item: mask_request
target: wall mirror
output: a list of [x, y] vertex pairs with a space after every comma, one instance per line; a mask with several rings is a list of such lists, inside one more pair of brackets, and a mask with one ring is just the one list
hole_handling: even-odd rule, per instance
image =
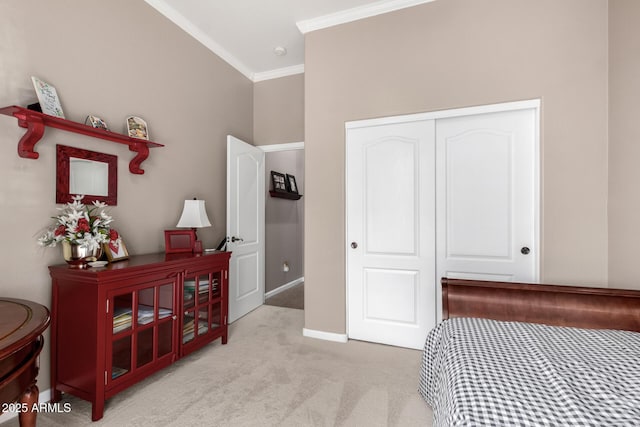
[[117, 156], [60, 145], [56, 145], [57, 166], [56, 189], [56, 203], [64, 203], [71, 202], [74, 195], [84, 195], [83, 203], [89, 204], [97, 200], [112, 205], [117, 205]]

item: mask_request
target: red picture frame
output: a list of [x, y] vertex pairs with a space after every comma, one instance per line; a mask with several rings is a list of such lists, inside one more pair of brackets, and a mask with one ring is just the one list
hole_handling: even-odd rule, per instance
[[193, 252], [196, 236], [195, 231], [191, 229], [187, 230], [164, 230], [165, 238], [165, 253], [178, 253]]

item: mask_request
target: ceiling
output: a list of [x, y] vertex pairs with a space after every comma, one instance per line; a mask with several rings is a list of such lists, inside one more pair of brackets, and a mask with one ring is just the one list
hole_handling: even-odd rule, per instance
[[[149, 4], [208, 48], [254, 82], [304, 72], [304, 33], [428, 2], [433, 0], [165, 0], [144, 0]], [[286, 48], [286, 54], [278, 55], [273, 51], [277, 48]]]

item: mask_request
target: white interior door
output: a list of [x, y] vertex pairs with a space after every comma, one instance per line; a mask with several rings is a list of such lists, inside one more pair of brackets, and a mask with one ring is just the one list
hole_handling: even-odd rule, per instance
[[505, 281], [538, 282], [538, 233], [537, 108], [523, 109], [440, 119], [436, 121], [437, 179], [437, 231], [438, 277], [464, 278]]
[[231, 323], [264, 303], [265, 268], [264, 266], [265, 184], [264, 153], [265, 152], [232, 136], [227, 136], [227, 230], [228, 236], [227, 249], [232, 252], [229, 269], [229, 311], [228, 322]]
[[413, 348], [422, 348], [427, 332], [435, 326], [436, 318], [435, 261], [435, 153], [433, 120], [347, 129], [347, 195], [347, 244], [348, 334], [349, 338]]

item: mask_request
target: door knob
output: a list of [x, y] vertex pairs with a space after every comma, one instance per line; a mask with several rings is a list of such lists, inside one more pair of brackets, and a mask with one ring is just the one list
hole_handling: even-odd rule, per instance
[[239, 237], [232, 236], [231, 241], [234, 242], [238, 241], [242, 242], [244, 240], [241, 238], [237, 238]]
[[530, 253], [530, 249], [526, 246], [521, 248], [521, 253], [524, 255], [526, 255]]
[[352, 248], [355, 249], [359, 246], [358, 245], [357, 242], [352, 242], [351, 245]]

